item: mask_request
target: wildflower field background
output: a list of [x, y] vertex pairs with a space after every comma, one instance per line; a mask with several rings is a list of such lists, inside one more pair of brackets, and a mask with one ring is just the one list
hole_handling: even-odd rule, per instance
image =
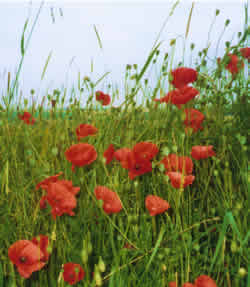
[[[239, 287], [250, 287], [249, 204], [250, 171], [249, 167], [250, 143], [249, 64], [250, 58], [248, 12], [246, 4], [245, 13], [245, 30], [239, 32], [237, 46], [226, 41], [225, 54], [221, 59], [215, 59], [217, 65], [212, 69], [207, 69], [207, 47], [200, 51], [196, 66], [191, 68], [181, 62], [176, 68], [171, 65], [176, 46], [175, 38], [171, 43], [171, 48], [160, 61], [161, 42], [156, 42], [142, 67], [127, 64], [124, 91], [126, 100], [118, 107], [112, 106], [115, 90], [111, 92], [96, 90], [97, 83], [87, 76], [79, 78], [78, 90], [72, 91], [69, 107], [64, 107], [65, 91], [57, 89], [43, 97], [42, 103], [33, 102], [28, 108], [28, 101], [19, 97], [18, 81], [27, 47], [23, 32], [21, 44], [21, 61], [16, 75], [8, 74], [6, 91], [1, 95], [3, 101], [0, 111], [0, 287], [71, 286], [126, 286]], [[157, 62], [160, 66], [160, 74], [155, 86], [149, 87], [145, 74]], [[81, 107], [79, 98], [83, 95], [88, 97], [87, 106]], [[145, 98], [143, 105], [137, 105], [136, 99], [139, 92]], [[188, 25], [185, 33], [188, 38], [189, 29]], [[31, 88], [31, 96], [37, 92]], [[219, 16], [219, 10], [216, 10], [215, 17]], [[13, 105], [14, 99], [20, 104]], [[47, 62], [43, 70], [46, 74]], [[98, 82], [106, 78], [104, 74]], [[169, 83], [169, 89], [164, 88]]]

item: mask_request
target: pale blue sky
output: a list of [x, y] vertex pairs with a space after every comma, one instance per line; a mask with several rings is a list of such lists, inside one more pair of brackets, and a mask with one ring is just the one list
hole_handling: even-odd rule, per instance
[[[73, 83], [77, 83], [78, 72], [82, 73], [80, 77], [89, 76], [95, 81], [106, 72], [112, 72], [98, 88], [106, 90], [109, 83], [117, 84], [122, 97], [113, 104], [118, 106], [123, 100], [123, 84], [125, 65], [137, 63], [139, 67], [143, 65], [164, 22], [170, 12], [174, 2], [164, 1], [155, 2], [150, 1], [139, 1], [135, 3], [127, 2], [109, 2], [101, 1], [89, 3], [83, 2], [56, 1], [52, 4], [46, 4], [43, 8], [29, 46], [21, 73], [20, 82], [24, 97], [29, 98], [31, 88], [35, 88], [39, 104], [47, 89], [50, 93], [56, 88], [67, 86], [69, 90]], [[209, 28], [212, 22], [216, 9], [220, 9], [220, 14], [217, 18], [210, 37], [211, 45], [209, 55], [214, 61], [217, 41], [223, 29], [226, 18], [231, 21], [222, 39], [217, 56], [223, 55], [224, 49], [224, 42], [233, 39], [233, 43], [237, 43], [237, 32], [243, 31], [244, 21], [244, 4], [248, 1], [200, 1], [195, 3], [188, 36], [185, 57], [185, 65], [190, 67], [190, 52], [189, 47], [191, 42], [196, 43], [195, 53], [206, 47]], [[30, 21], [26, 34], [26, 39], [31, 27], [32, 22], [39, 6], [38, 0], [30, 5], [28, 1], [18, 2], [0, 2], [0, 96], [6, 91], [7, 79], [7, 71], [11, 72], [12, 77], [17, 68], [21, 56], [20, 47], [21, 35], [26, 18], [30, 15]], [[170, 52], [169, 40], [180, 35], [185, 36], [186, 26], [192, 3], [191, 1], [180, 2], [163, 31], [160, 38], [163, 42], [160, 48], [161, 54]], [[182, 59], [183, 43], [180, 36], [177, 41], [177, 49], [174, 61], [178, 62]], [[52, 56], [44, 79], [41, 83], [42, 69], [51, 50]], [[103, 50], [100, 49], [93, 26], [95, 23], [101, 38]], [[157, 75], [157, 69], [153, 69], [149, 75], [153, 81]], [[50, 9], [54, 6], [55, 23], [52, 23]], [[91, 73], [91, 60], [93, 60], [94, 73]], [[63, 17], [60, 17], [59, 8], [63, 10]], [[70, 67], [70, 62], [74, 56], [74, 61]]]

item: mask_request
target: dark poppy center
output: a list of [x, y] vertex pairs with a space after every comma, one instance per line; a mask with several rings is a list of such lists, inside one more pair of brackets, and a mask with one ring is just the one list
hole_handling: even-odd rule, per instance
[[136, 170], [140, 169], [140, 165], [136, 164], [135, 167]]
[[23, 263], [27, 260], [26, 259], [25, 257], [20, 257], [20, 259], [19, 259], [21, 263]]

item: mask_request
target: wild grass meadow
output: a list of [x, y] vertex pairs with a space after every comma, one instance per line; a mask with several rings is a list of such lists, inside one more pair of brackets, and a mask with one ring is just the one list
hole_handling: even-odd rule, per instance
[[[250, 185], [249, 152], [250, 139], [249, 132], [249, 64], [250, 58], [248, 13], [246, 4], [245, 13], [245, 30], [238, 32], [238, 45], [226, 42], [224, 57], [214, 60], [215, 64], [212, 69], [207, 67], [208, 46], [199, 52], [196, 66], [191, 68], [181, 62], [177, 67], [172, 66], [177, 41], [171, 40], [171, 48], [162, 58], [161, 43], [157, 40], [143, 66], [127, 64], [124, 89], [125, 101], [118, 107], [112, 106], [114, 97], [119, 96], [114, 89], [109, 92], [97, 90], [96, 86], [105, 79], [105, 74], [96, 82], [84, 75], [79, 75], [78, 86], [71, 94], [69, 107], [64, 106], [66, 91], [59, 88], [44, 96], [41, 103], [33, 101], [30, 106], [28, 100], [21, 97], [18, 82], [33, 29], [26, 35], [27, 22], [24, 27], [21, 44], [21, 60], [16, 75], [8, 74], [6, 88], [1, 95], [2, 103], [0, 110], [0, 287], [93, 286], [126, 287], [130, 286], [157, 287], [191, 287], [250, 287], [249, 240], [249, 189]], [[153, 87], [149, 85], [146, 73], [156, 63], [160, 68], [159, 78]], [[139, 93], [143, 96], [143, 104], [139, 106], [135, 100]], [[83, 96], [88, 98], [87, 105], [82, 107], [79, 100]], [[43, 71], [44, 76], [50, 59], [48, 58]], [[31, 98], [37, 91], [31, 87]], [[39, 16], [39, 11], [33, 23], [34, 26]], [[190, 33], [188, 24], [185, 37]], [[216, 9], [215, 20], [220, 11]], [[193, 44], [185, 50], [195, 48]], [[230, 24], [227, 20], [224, 29]], [[166, 82], [170, 86], [166, 91]]]

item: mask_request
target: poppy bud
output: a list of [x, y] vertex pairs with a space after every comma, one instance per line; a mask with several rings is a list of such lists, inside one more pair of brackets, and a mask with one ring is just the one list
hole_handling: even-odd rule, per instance
[[90, 78], [87, 76], [86, 76], [82, 79], [85, 81], [90, 81]]
[[167, 268], [165, 264], [162, 264], [162, 271], [165, 272], [166, 272]]
[[92, 243], [90, 242], [88, 242], [87, 247], [88, 254], [91, 254], [93, 249]]
[[238, 251], [238, 247], [236, 242], [234, 240], [231, 244], [231, 249], [232, 253], [234, 253]]
[[194, 43], [191, 43], [190, 48], [192, 51], [194, 49], [195, 45]]
[[244, 278], [246, 276], [247, 272], [245, 268], [241, 267], [240, 269], [239, 267], [238, 274], [241, 278]]
[[28, 101], [25, 97], [24, 102], [24, 106], [27, 107], [28, 103]]
[[135, 181], [134, 183], [134, 187], [137, 188], [139, 183], [137, 182], [139, 181]]
[[58, 148], [57, 147], [53, 147], [51, 151], [51, 153], [55, 156], [57, 156], [58, 152]]
[[87, 253], [86, 249], [83, 249], [81, 252], [81, 257], [83, 264], [86, 264], [88, 261], [88, 251]]
[[216, 16], [218, 16], [220, 12], [220, 10], [218, 9], [216, 9]]
[[102, 286], [102, 278], [98, 268], [97, 265], [95, 265], [94, 278], [95, 281], [97, 286]]
[[213, 174], [214, 172], [214, 176], [218, 176], [218, 170], [214, 170]]
[[176, 39], [171, 39], [170, 42], [170, 46], [171, 46], [175, 45], [176, 41]]
[[161, 261], [162, 259], [163, 261], [164, 255], [163, 253], [159, 253], [158, 255], [158, 259]]
[[100, 255], [98, 265], [99, 269], [102, 273], [105, 272], [106, 268], [105, 264]]
[[228, 26], [230, 22], [230, 19], [227, 19], [225, 22], [225, 26]]
[[30, 92], [32, 96], [33, 95], [35, 94], [35, 90], [33, 89], [32, 88]]

